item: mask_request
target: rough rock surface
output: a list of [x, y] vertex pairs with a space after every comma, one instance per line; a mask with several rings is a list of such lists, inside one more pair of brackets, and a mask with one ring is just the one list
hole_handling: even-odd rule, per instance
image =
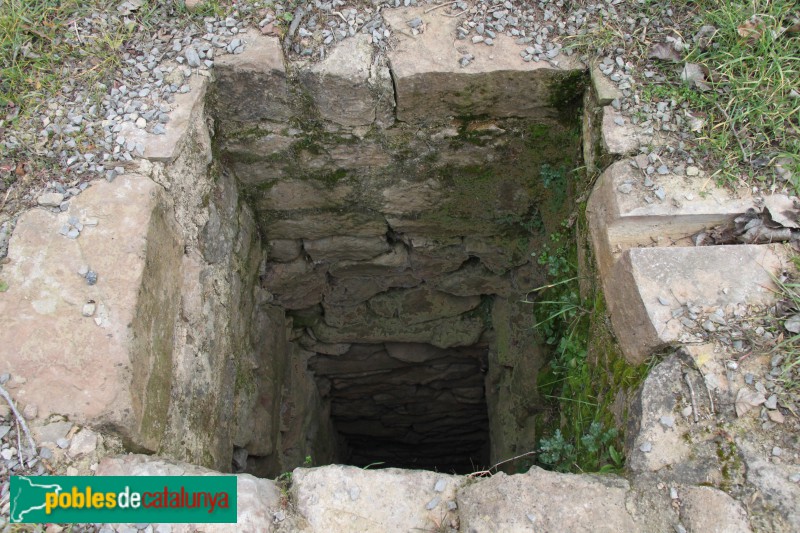
[[533, 467], [525, 474], [510, 476], [501, 473], [475, 484], [466, 486], [459, 491], [458, 498], [462, 528], [467, 531], [485, 532], [506, 531], [512, 532], [533, 531], [551, 532], [574, 531], [632, 532], [638, 530], [635, 521], [626, 508], [626, 495], [630, 487], [624, 479], [607, 476], [593, 477], [549, 472]]
[[337, 465], [314, 469], [297, 469], [293, 472], [291, 493], [296, 503], [298, 513], [308, 521], [310, 531], [353, 531], [370, 532], [428, 530], [449, 522], [455, 514], [449, 510], [448, 503], [454, 501], [456, 490], [464, 480], [453, 476], [426, 471], [406, 471], [394, 469], [377, 470], [371, 471], [353, 467]]

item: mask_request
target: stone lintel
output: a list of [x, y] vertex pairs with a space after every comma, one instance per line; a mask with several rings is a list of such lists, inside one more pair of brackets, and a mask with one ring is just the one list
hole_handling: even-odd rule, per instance
[[[384, 18], [398, 40], [398, 44], [388, 54], [396, 91], [397, 120], [407, 122], [441, 121], [449, 116], [470, 116], [485, 115], [496, 117], [556, 118], [558, 113], [555, 107], [561, 98], [566, 99], [580, 94], [572, 76], [583, 72], [585, 66], [577, 60], [562, 54], [556, 60], [560, 63], [556, 68], [545, 62], [524, 62], [519, 54], [521, 48], [508, 36], [498, 34], [493, 46], [474, 46], [469, 42], [456, 40], [457, 18], [443, 16], [441, 10], [426, 13], [423, 7], [384, 11]], [[421, 17], [425, 30], [415, 36], [406, 22]], [[467, 66], [462, 67], [459, 61], [467, 52], [475, 57]]]

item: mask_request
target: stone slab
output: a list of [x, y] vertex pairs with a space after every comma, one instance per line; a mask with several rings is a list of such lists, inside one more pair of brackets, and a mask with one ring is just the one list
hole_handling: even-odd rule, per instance
[[301, 74], [301, 79], [314, 101], [321, 116], [326, 119], [345, 126], [361, 126], [370, 124], [376, 119], [377, 96], [371, 91], [370, 82], [373, 49], [368, 35], [358, 34], [353, 38], [347, 39], [338, 44], [326, 58]]
[[622, 99], [624, 95], [617, 85], [601, 72], [596, 61], [594, 61], [590, 69], [590, 75], [592, 84], [597, 100], [597, 104], [601, 106], [607, 106], [615, 99]]
[[314, 240], [306, 240], [302, 243], [306, 252], [314, 261], [354, 261], [371, 260], [391, 250], [390, 245], [383, 236], [365, 237], [343, 236], [335, 236]]
[[635, 532], [640, 530], [626, 508], [626, 496], [630, 489], [628, 482], [615, 476], [593, 476], [555, 473], [533, 467], [527, 473], [508, 476], [502, 472], [476, 483], [470, 484], [459, 490], [458, 497], [462, 531], [481, 533], [492, 533], [501, 531], [510, 533], [535, 531], [545, 533], [577, 532], [608, 533]]
[[307, 214], [300, 216], [288, 216], [275, 220], [265, 221], [262, 226], [268, 239], [319, 239], [335, 236], [357, 236], [361, 237], [380, 236], [384, 235], [388, 230], [385, 218], [352, 212], [347, 213], [323, 212], [315, 214]]
[[621, 156], [636, 153], [640, 147], [651, 143], [654, 136], [646, 133], [642, 128], [631, 122], [629, 118], [609, 105], [602, 109], [603, 118], [601, 126], [603, 149], [606, 153], [616, 156]]
[[289, 92], [282, 48], [277, 37], [263, 36], [255, 29], [236, 36], [245, 43], [244, 53], [224, 55], [215, 60], [215, 78], [214, 91], [216, 98], [218, 118], [222, 120], [233, 120], [247, 122], [255, 122], [265, 120], [278, 122], [288, 120], [292, 115]]
[[615, 334], [626, 359], [633, 364], [639, 364], [655, 351], [670, 344], [696, 340], [685, 328], [679, 317], [673, 316], [673, 311], [690, 302], [697, 305], [722, 307], [739, 304], [763, 305], [773, 301], [775, 288], [772, 277], [788, 264], [788, 257], [782, 245], [733, 245], [729, 246], [634, 248], [625, 251], [602, 283]]
[[322, 322], [317, 323], [312, 329], [315, 337], [322, 342], [331, 344], [359, 342], [368, 343], [378, 343], [386, 341], [428, 343], [440, 348], [447, 348], [461, 346], [470, 346], [478, 341], [484, 329], [484, 323], [479, 318], [467, 318], [463, 316], [451, 317], [433, 321], [409, 325], [404, 319], [367, 316], [361, 322], [341, 328], [332, 327]]
[[679, 489], [682, 504], [680, 511], [682, 522], [690, 531], [701, 531], [711, 533], [748, 533], [752, 531], [747, 519], [747, 513], [740, 503], [736, 501], [727, 494], [711, 487], [699, 486], [692, 486]]
[[[687, 391], [683, 376], [683, 365], [674, 354], [659, 364], [649, 373], [642, 386], [641, 392], [630, 406], [628, 439], [631, 441], [626, 454], [626, 465], [633, 474], [658, 471], [662, 469], [675, 466], [687, 461], [692, 450], [684, 437], [685, 429], [676, 414], [678, 407], [678, 401]], [[664, 426], [660, 421], [663, 417], [671, 417], [675, 422], [673, 427]]]
[[[442, 10], [427, 11], [424, 7], [386, 10], [382, 15], [399, 42], [387, 52], [396, 89], [397, 119], [406, 122], [440, 120], [450, 115], [485, 115], [499, 117], [555, 118], [558, 112], [550, 105], [554, 98], [569, 96], [569, 85], [576, 82], [568, 76], [582, 71], [584, 66], [575, 59], [562, 55], [558, 57], [558, 68], [546, 62], [524, 62], [519, 54], [520, 48], [511, 37], [501, 34], [495, 39], [493, 46], [476, 46], [455, 40], [459, 18], [445, 16]], [[419, 17], [425, 26], [425, 31], [415, 36], [406, 22]], [[465, 68], [459, 62], [467, 52], [475, 57]], [[580, 88], [574, 88], [576, 95], [580, 93]]]
[[[276, 530], [275, 515], [282, 510], [280, 490], [273, 481], [246, 474], [237, 474], [237, 524], [171, 524], [171, 533], [189, 533], [201, 530], [207, 533], [234, 533], [250, 531], [269, 532]], [[96, 475], [101, 476], [218, 476], [223, 474], [206, 468], [153, 456], [130, 454], [121, 456], [104, 458], [97, 466]]]
[[770, 524], [778, 531], [800, 531], [800, 508], [797, 504], [800, 499], [800, 483], [792, 480], [800, 476], [800, 466], [790, 460], [784, 461], [777, 464], [769, 461], [765, 450], [744, 438], [736, 437], [736, 444], [741, 453], [746, 469], [746, 477], [748, 484], [754, 487], [762, 495], [759, 504], [766, 512]]
[[296, 504], [297, 511], [308, 523], [308, 531], [321, 532], [350, 531], [383, 533], [387, 531], [435, 531], [442, 522], [448, 523], [456, 517], [456, 512], [450, 511], [447, 504], [454, 501], [456, 489], [463, 483], [463, 478], [427, 471], [415, 471], [394, 469], [368, 470], [349, 466], [332, 465], [324, 467], [311, 469], [295, 469], [292, 474], [292, 484], [291, 493]]
[[124, 123], [120, 132], [128, 141], [134, 141], [141, 144], [144, 148], [143, 157], [151, 161], [170, 163], [176, 159], [186, 145], [187, 140], [192, 133], [193, 116], [202, 111], [205, 104], [205, 99], [209, 82], [209, 77], [195, 74], [188, 79], [190, 90], [186, 93], [176, 93], [172, 109], [169, 113], [170, 120], [165, 126], [165, 134], [157, 135], [138, 128], [133, 124], [129, 122]]
[[280, 180], [275, 182], [265, 191], [256, 195], [254, 203], [254, 208], [259, 211], [287, 211], [299, 209], [308, 209], [346, 207], [347, 203], [346, 198], [353, 192], [353, 187], [346, 184], [338, 185], [331, 187], [317, 181], [307, 180]]
[[[162, 189], [147, 177], [123, 174], [112, 183], [98, 181], [71, 202], [70, 211], [58, 214], [37, 208], [22, 215], [10, 240], [8, 260], [1, 274], [10, 287], [0, 295], [0, 314], [5, 322], [0, 331], [0, 368], [28, 381], [13, 394], [20, 405], [37, 405], [40, 419], [58, 413], [77, 423], [111, 424], [139, 444], [154, 449], [168, 407], [155, 399], [169, 390], [170, 364], [164, 381], [149, 373], [151, 368], [158, 368], [150, 354], [156, 344], [170, 354], [172, 321], [177, 313], [177, 270], [182, 247], [172, 232]], [[58, 233], [72, 215], [85, 224], [78, 239], [70, 239]], [[92, 286], [78, 271], [86, 265], [99, 276]], [[161, 309], [164, 315], [141, 316], [142, 307]], [[84, 317], [84, 305], [94, 302], [93, 315]], [[150, 426], [143, 429], [144, 409], [153, 409], [147, 415]], [[168, 281], [155, 292], [148, 288], [164, 281], [164, 272]]]

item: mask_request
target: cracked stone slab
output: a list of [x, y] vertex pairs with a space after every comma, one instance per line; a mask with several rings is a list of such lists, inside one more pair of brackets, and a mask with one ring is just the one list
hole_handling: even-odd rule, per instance
[[[169, 361], [156, 361], [153, 353], [171, 354], [172, 331], [178, 303], [177, 279], [182, 248], [162, 189], [148, 178], [137, 175], [121, 175], [112, 184], [101, 179], [72, 201], [69, 212], [56, 214], [37, 208], [21, 216], [10, 242], [8, 260], [2, 273], [10, 288], [0, 295], [0, 313], [5, 321], [0, 331], [0, 368], [28, 381], [13, 393], [20, 404], [37, 406], [40, 419], [58, 413], [77, 423], [110, 424], [141, 446], [155, 450], [165, 421], [170, 382], [151, 373], [151, 369]], [[69, 239], [58, 232], [71, 219], [95, 224], [86, 224], [77, 239]], [[88, 269], [97, 273], [97, 282], [91, 285], [80, 273]], [[89, 317], [85, 311], [87, 302], [95, 303]], [[146, 410], [149, 424], [142, 425]]]
[[697, 340], [682, 322], [683, 315], [672, 313], [688, 303], [725, 308], [732, 304], [763, 305], [773, 302], [776, 288], [772, 279], [789, 261], [787, 253], [782, 245], [731, 245], [725, 246], [634, 248], [625, 251], [602, 283], [615, 333], [626, 359], [633, 364], [639, 364], [655, 351], [670, 344]]
[[[557, 110], [549, 104], [553, 97], [565, 97], [561, 92], [570, 83], [570, 76], [583, 71], [584, 66], [576, 59], [562, 55], [558, 59], [557, 68], [546, 62], [524, 62], [519, 55], [519, 46], [514, 43], [514, 39], [503, 34], [497, 35], [493, 46], [471, 46], [466, 43], [454, 44], [458, 19], [444, 16], [441, 10], [426, 13], [424, 7], [386, 10], [382, 15], [399, 42], [388, 54], [396, 89], [397, 119], [404, 122], [443, 119], [450, 115], [477, 115], [484, 114], [495, 117], [557, 118]], [[421, 19], [426, 30], [415, 36], [406, 22], [417, 18]], [[475, 57], [467, 66], [462, 67], [459, 62], [467, 52]]]
[[640, 147], [652, 144], [670, 144], [661, 132], [649, 133], [638, 125], [632, 123], [629, 118], [616, 110], [612, 106], [608, 105], [602, 108], [602, 118], [601, 133], [603, 150], [613, 156], [622, 156], [637, 153]]

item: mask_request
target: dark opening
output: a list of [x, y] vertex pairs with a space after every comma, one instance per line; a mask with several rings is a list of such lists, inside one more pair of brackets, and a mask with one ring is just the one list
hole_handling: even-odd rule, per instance
[[314, 372], [321, 395], [330, 402], [332, 420], [339, 437], [342, 456], [340, 462], [362, 467], [424, 469], [465, 474], [484, 468], [489, 462], [488, 416], [484, 383], [487, 366], [487, 345], [442, 349], [427, 344], [386, 342], [382, 344], [355, 344], [343, 355], [318, 355], [310, 359], [309, 367]]

